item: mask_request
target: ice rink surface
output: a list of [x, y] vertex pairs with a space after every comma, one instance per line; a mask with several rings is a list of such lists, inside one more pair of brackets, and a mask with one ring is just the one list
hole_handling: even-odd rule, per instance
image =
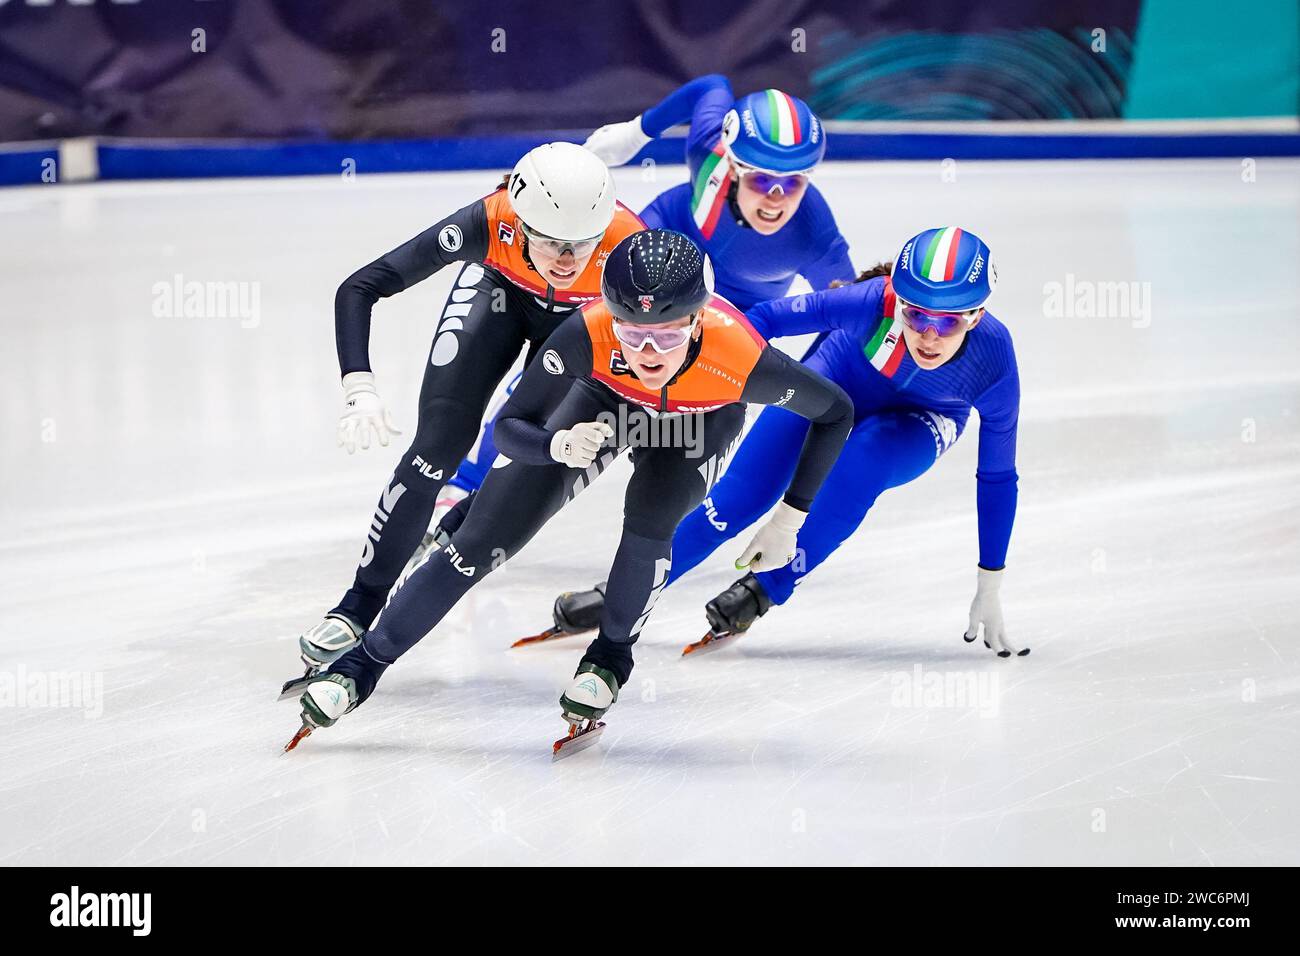
[[[860, 267], [892, 257], [907, 235], [946, 222], [976, 230], [995, 250], [1002, 282], [990, 307], [1014, 332], [1021, 370], [1020, 507], [1002, 596], [1012, 638], [1034, 652], [1007, 662], [960, 640], [975, 582], [975, 424], [929, 475], [883, 497], [856, 537], [733, 647], [683, 662], [679, 647], [703, 633], [702, 603], [730, 582], [737, 541], [666, 593], [638, 648], [638, 664], [598, 747], [552, 765], [549, 745], [563, 729], [555, 700], [586, 644], [581, 638], [510, 652], [510, 640], [546, 625], [555, 592], [602, 578], [617, 540], [625, 465], [605, 476], [394, 668], [365, 707], [285, 757], [279, 750], [298, 725], [296, 704], [273, 701], [280, 682], [298, 673], [295, 636], [335, 603], [349, 581], [374, 504], [401, 448], [348, 456], [333, 443], [340, 398], [332, 325], [333, 291], [349, 272], [495, 186], [495, 173], [44, 187], [0, 190], [4, 372], [0, 576], [0, 864], [667, 864], [1300, 864], [1300, 405], [1300, 162], [1262, 159], [1246, 182], [1241, 161], [958, 164], [951, 183], [938, 163], [832, 165], [818, 175]], [[380, 388], [409, 439], [420, 377], [450, 271], [376, 307], [372, 352]], [[185, 281], [249, 283], [258, 305], [243, 318], [173, 316], [156, 285]], [[1124, 316], [1053, 314], [1052, 290], [1135, 281], [1140, 296]], [[619, 170], [621, 195], [634, 209], [685, 176], [682, 167]]]

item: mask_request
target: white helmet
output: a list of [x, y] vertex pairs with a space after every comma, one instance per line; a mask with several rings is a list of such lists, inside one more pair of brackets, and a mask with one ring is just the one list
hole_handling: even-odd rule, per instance
[[614, 183], [608, 168], [596, 155], [580, 145], [566, 142], [554, 142], [534, 148], [519, 160], [509, 179], [509, 200], [515, 212], [531, 230], [552, 238], [570, 240], [590, 239], [601, 235], [612, 221], [615, 211]]

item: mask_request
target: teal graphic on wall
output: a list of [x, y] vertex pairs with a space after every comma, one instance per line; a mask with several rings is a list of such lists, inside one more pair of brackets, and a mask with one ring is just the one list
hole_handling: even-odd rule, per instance
[[1231, 7], [1209, 0], [1145, 0], [1141, 10], [1124, 117], [1137, 119], [1296, 116], [1300, 108], [1300, 5], [1294, 0], [1257, 0]]

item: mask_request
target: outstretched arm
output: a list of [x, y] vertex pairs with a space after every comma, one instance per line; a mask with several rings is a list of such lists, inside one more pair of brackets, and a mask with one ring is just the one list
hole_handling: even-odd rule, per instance
[[850, 329], [865, 332], [876, 327], [880, 322], [884, 281], [875, 279], [822, 291], [759, 302], [745, 314], [758, 333], [767, 339], [844, 329]]
[[1016, 511], [1018, 480], [1016, 468], [1016, 450], [1019, 404], [1019, 387], [1018, 374], [1013, 364], [1005, 376], [976, 400], [975, 406], [980, 412], [978, 463], [976, 474], [980, 567], [994, 572], [1004, 567]]
[[722, 74], [711, 74], [694, 79], [676, 90], [639, 116], [625, 122], [604, 125], [593, 132], [583, 145], [611, 166], [621, 165], [631, 160], [644, 145], [672, 127], [692, 120], [697, 106], [705, 96], [712, 93], [726, 97], [728, 104], [733, 99], [729, 82]]
[[999, 594], [1018, 499], [1018, 478], [1015, 462], [1019, 404], [1019, 380], [1012, 355], [1006, 373], [974, 402], [981, 415], [977, 474], [977, 500], [979, 551], [977, 594], [972, 603], [965, 638], [969, 643], [978, 637], [982, 625], [984, 644], [1003, 657], [1028, 653], [1028, 648], [1018, 651], [1007, 642]]
[[723, 90], [729, 98], [734, 99], [729, 81], [723, 74], [709, 74], [690, 81], [670, 94], [659, 103], [642, 114], [640, 118], [642, 129], [647, 136], [655, 139], [671, 127], [685, 123], [692, 119], [696, 106], [705, 95], [715, 90]]

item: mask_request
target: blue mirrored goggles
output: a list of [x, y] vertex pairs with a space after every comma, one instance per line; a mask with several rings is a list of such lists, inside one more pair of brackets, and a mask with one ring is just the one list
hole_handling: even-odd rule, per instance
[[978, 310], [966, 312], [942, 312], [926, 310], [914, 305], [899, 301], [902, 319], [908, 327], [919, 334], [923, 334], [928, 329], [932, 329], [941, 337], [951, 336], [961, 328], [968, 328], [973, 321]]
[[740, 172], [740, 180], [748, 189], [763, 195], [767, 195], [779, 189], [784, 195], [798, 195], [808, 186], [809, 177], [806, 173], [780, 174], [742, 168]]

